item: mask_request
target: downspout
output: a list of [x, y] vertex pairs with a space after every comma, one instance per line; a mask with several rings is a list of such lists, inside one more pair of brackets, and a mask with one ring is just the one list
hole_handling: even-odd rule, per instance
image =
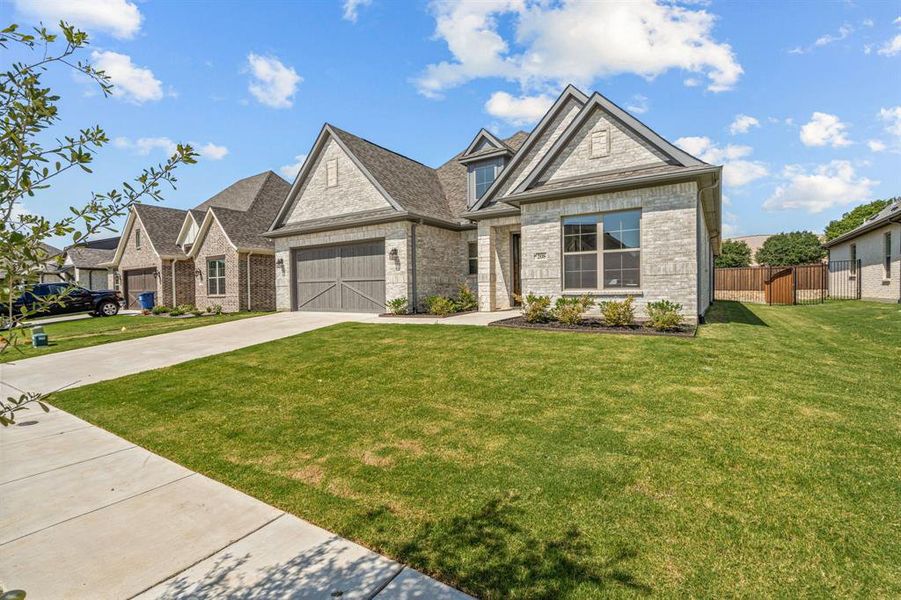
[[247, 297], [247, 310], [250, 311], [251, 309], [251, 275], [250, 271], [251, 267], [251, 252], [247, 252], [247, 262], [246, 267], [247, 271], [246, 275]]
[[[696, 196], [696, 202], [698, 213], [696, 226], [699, 228], [703, 216], [702, 193], [715, 188], [720, 185], [720, 177], [715, 174], [714, 180], [709, 186], [699, 187]], [[696, 252], [696, 268], [698, 272], [698, 276], [696, 276], [696, 292], [697, 304], [696, 308], [699, 309], [701, 302], [700, 294], [701, 294], [700, 270], [701, 264], [701, 257], [699, 252]], [[698, 323], [703, 323], [703, 316], [698, 309]], [[708, 243], [711, 247], [710, 252], [712, 257], [712, 244], [709, 243], [713, 238], [708, 235]], [[696, 236], [696, 251], [700, 235], [699, 230]], [[714, 268], [712, 260], [709, 268], [712, 273]], [[711, 297], [713, 292], [711, 287]]]
[[417, 270], [416, 265], [416, 232], [417, 224], [412, 222], [411, 227], [411, 260], [410, 258], [412, 272], [411, 277], [411, 308], [413, 313], [418, 312], [417, 283], [417, 279], [416, 274]]

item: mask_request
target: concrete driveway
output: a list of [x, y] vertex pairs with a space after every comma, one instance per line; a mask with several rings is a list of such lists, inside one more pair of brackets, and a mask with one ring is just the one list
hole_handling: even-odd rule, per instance
[[30, 598], [349, 598], [461, 600], [467, 596], [400, 564], [161, 457], [58, 409], [31, 419], [22, 418], [18, 426], [0, 429], [0, 557], [0, 587], [25, 590]]
[[[161, 457], [56, 408], [46, 415], [36, 410], [20, 413], [18, 425], [0, 431], [0, 588], [23, 589], [33, 598], [351, 598], [460, 600], [465, 595], [400, 564]], [[310, 313], [281, 313], [0, 364], [0, 393], [14, 393], [15, 389], [48, 392], [65, 387], [75, 387], [266, 342], [342, 322], [483, 324], [508, 315], [473, 314], [445, 319], [387, 319], [368, 314]]]

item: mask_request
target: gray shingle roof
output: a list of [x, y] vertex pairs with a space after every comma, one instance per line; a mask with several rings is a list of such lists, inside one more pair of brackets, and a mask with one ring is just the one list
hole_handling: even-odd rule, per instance
[[891, 199], [892, 201], [878, 213], [855, 228], [850, 231], [823, 244], [828, 247], [855, 237], [862, 233], [881, 226], [890, 221], [901, 221], [901, 197]]
[[249, 208], [245, 211], [216, 206], [210, 208], [231, 241], [240, 248], [270, 249], [274, 247], [272, 240], [261, 235], [267, 231], [283, 203], [291, 185], [272, 171], [268, 171], [255, 177], [263, 177], [254, 187], [245, 188], [246, 192], [253, 191], [255, 195], [246, 203]]
[[146, 204], [135, 204], [134, 208], [144, 226], [146, 233], [158, 255], [184, 257], [182, 249], [176, 244], [177, 237], [188, 211], [178, 209]]
[[66, 252], [69, 260], [75, 267], [82, 268], [98, 268], [112, 260], [115, 254], [115, 249], [92, 248], [88, 247], [75, 246], [67, 249]]
[[255, 175], [241, 179], [230, 185], [191, 210], [205, 212], [208, 207], [219, 207], [242, 211], [248, 210], [260, 192], [260, 188], [265, 184], [270, 175], [278, 176], [270, 171], [266, 171]]
[[440, 182], [434, 169], [335, 127], [330, 126], [341, 141], [363, 165], [392, 198], [406, 211], [452, 222], [457, 220], [448, 205]]

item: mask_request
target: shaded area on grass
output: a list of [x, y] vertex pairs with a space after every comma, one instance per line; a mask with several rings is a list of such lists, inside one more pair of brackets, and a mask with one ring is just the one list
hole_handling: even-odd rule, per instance
[[767, 324], [745, 304], [735, 301], [717, 300], [710, 308], [705, 316], [707, 323], [736, 323], [748, 325], [763, 326], [767, 326]]

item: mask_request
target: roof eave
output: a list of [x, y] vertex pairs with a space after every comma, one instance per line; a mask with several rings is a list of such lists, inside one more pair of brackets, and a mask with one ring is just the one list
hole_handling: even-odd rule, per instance
[[284, 237], [344, 229], [350, 229], [366, 225], [381, 224], [402, 221], [409, 221], [457, 231], [472, 229], [469, 225], [462, 223], [456, 223], [404, 211], [399, 211], [395, 213], [362, 218], [347, 222], [324, 222], [309, 226], [284, 227], [280, 229], [261, 234], [265, 237], [272, 239]]
[[663, 183], [674, 183], [693, 180], [705, 174], [721, 173], [722, 166], [706, 166], [698, 168], [687, 168], [683, 171], [634, 177], [611, 181], [546, 191], [534, 190], [503, 198], [503, 202], [516, 206], [553, 199], [579, 196], [592, 193], [643, 187]]
[[862, 234], [892, 223], [901, 223], [901, 214], [896, 215], [890, 215], [886, 218], [873, 221], [862, 225], [855, 229], [833, 239], [823, 243], [822, 246], [827, 249], [844, 242], [854, 239]]

